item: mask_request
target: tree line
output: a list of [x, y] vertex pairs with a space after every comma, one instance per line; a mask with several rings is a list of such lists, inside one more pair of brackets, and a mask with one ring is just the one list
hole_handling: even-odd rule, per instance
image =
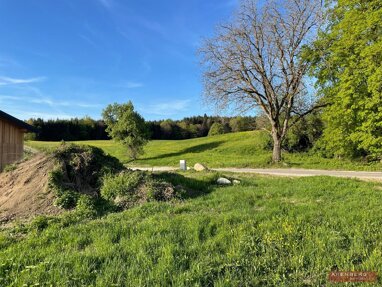
[[[188, 139], [226, 133], [255, 130], [257, 117], [251, 116], [223, 117], [214, 116], [210, 116], [206, 115], [200, 116], [187, 117], [181, 120], [172, 120], [168, 119], [164, 120], [148, 121], [145, 122], [148, 132], [148, 138], [151, 140], [175, 140]], [[38, 133], [25, 135], [27, 140], [50, 141], [62, 141], [105, 140], [110, 139], [105, 120], [95, 120], [89, 117], [84, 118], [62, 119], [57, 119], [45, 120], [40, 118], [34, 119], [29, 119], [27, 122], [38, 129]]]

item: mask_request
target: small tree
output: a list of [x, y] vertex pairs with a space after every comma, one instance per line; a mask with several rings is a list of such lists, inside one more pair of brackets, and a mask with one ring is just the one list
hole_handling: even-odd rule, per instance
[[102, 116], [107, 126], [106, 130], [110, 137], [116, 141], [121, 143], [128, 148], [129, 155], [132, 159], [136, 159], [138, 155], [143, 153], [143, 146], [148, 142], [149, 136], [147, 127], [145, 121], [141, 115], [134, 110], [134, 106], [130, 100], [127, 104], [119, 104], [115, 103], [106, 107], [103, 111]]
[[273, 139], [273, 161], [278, 163], [281, 159], [281, 147], [289, 128], [299, 119], [315, 109], [304, 85], [304, 77], [308, 73], [309, 63], [301, 59], [303, 47], [311, 42], [317, 31], [317, 26], [320, 22], [321, 16], [321, 0], [285, 0], [265, 1], [243, 0], [240, 10], [233, 22], [220, 26], [216, 36], [206, 41], [201, 50], [205, 71], [204, 75], [205, 83], [206, 99], [221, 109], [228, 109], [233, 105], [242, 112], [260, 108], [267, 117], [271, 126], [270, 133]]
[[225, 132], [224, 126], [220, 123], [218, 122], [214, 122], [216, 123], [213, 123], [209, 131], [208, 136], [212, 136], [217, 135], [224, 134]]

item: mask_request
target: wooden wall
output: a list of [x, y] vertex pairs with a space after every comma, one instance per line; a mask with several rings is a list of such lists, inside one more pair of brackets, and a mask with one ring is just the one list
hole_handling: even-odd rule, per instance
[[7, 121], [0, 119], [0, 171], [7, 165], [19, 160], [23, 158], [24, 136], [24, 131], [18, 127]]

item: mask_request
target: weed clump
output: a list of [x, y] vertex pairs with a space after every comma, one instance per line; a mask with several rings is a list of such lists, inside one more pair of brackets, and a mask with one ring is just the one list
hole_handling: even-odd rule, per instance
[[57, 168], [50, 173], [49, 186], [56, 191], [58, 197], [56, 205], [66, 209], [70, 209], [76, 207], [79, 200], [82, 195], [86, 195], [92, 199], [96, 199], [100, 197], [100, 188], [102, 184], [102, 178], [107, 174], [111, 174], [119, 172], [124, 169], [123, 165], [115, 158], [105, 154], [102, 149], [90, 146], [83, 146], [71, 144], [62, 144], [58, 149], [53, 152], [53, 156], [57, 163]]
[[121, 208], [128, 208], [140, 203], [154, 201], [169, 201], [173, 199], [180, 198], [183, 191], [180, 187], [175, 187], [171, 184], [153, 177], [151, 174], [144, 172], [127, 170], [115, 175], [109, 175], [104, 178], [103, 186], [101, 188], [101, 193], [102, 197], [113, 202], [117, 206]]

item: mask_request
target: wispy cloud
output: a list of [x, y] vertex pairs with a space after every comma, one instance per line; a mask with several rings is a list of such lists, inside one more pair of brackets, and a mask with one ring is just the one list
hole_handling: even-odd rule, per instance
[[141, 107], [140, 110], [145, 113], [148, 114], [163, 116], [169, 116], [177, 114], [186, 110], [189, 106], [191, 102], [191, 100], [173, 100], [175, 101], [164, 102], [160, 103], [152, 104], [146, 107]]
[[71, 106], [85, 108], [98, 108], [103, 106], [97, 104], [93, 104], [83, 103], [75, 101], [76, 102], [66, 101], [56, 101], [49, 98], [44, 98], [38, 99], [28, 98], [27, 100], [31, 103], [41, 104], [45, 104], [51, 106], [56, 106], [69, 107]]
[[27, 84], [32, 83], [40, 82], [45, 80], [47, 78], [43, 77], [38, 77], [25, 79], [6, 77], [0, 76], [0, 86], [11, 85]]
[[75, 118], [75, 116], [73, 115], [68, 114], [64, 113], [57, 113], [57, 114], [42, 112], [33, 112], [22, 110], [14, 109], [16, 110], [10, 110], [9, 113], [21, 119], [38, 118], [42, 118], [46, 120], [51, 119], [68, 119]]
[[33, 104], [37, 104], [46, 105], [52, 107], [70, 107], [91, 108], [101, 108], [102, 106], [103, 105], [96, 104], [92, 104], [83, 102], [71, 101], [61, 101], [53, 100], [49, 98], [43, 97], [31, 98], [33, 97], [21, 97], [4, 95], [0, 95], [0, 103], [4, 102], [5, 101], [20, 101], [29, 103]]

